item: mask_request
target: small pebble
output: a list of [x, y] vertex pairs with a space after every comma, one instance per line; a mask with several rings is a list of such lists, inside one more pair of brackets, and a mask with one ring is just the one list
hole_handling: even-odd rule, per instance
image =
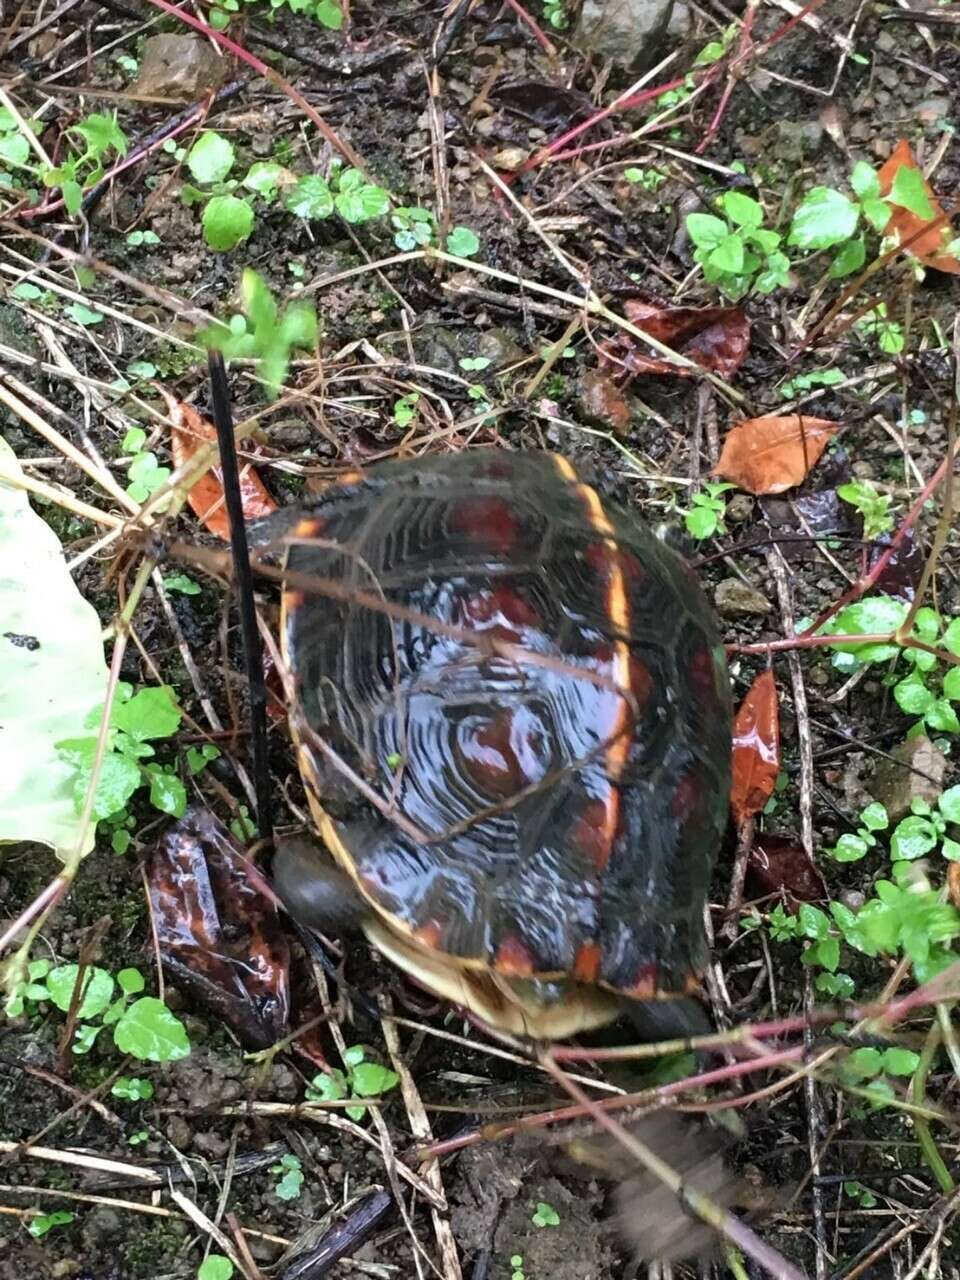
[[771, 603], [767, 596], [755, 588], [737, 578], [728, 578], [719, 583], [715, 590], [715, 600], [718, 611], [724, 616], [730, 617], [739, 616], [763, 615], [769, 613], [772, 607]]

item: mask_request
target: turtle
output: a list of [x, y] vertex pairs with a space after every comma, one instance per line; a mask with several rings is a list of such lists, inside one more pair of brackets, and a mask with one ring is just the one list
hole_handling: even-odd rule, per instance
[[697, 993], [707, 954], [703, 916], [713, 869], [728, 817], [732, 703], [724, 652], [706, 596], [686, 561], [626, 507], [609, 502], [559, 454], [488, 447], [390, 462], [344, 476], [311, 505], [287, 510], [281, 620], [291, 730], [312, 818], [320, 838], [279, 842], [272, 873], [279, 898], [299, 924], [328, 934], [359, 926], [378, 951], [421, 985], [501, 1033], [550, 1041], [597, 1029], [628, 1012], [649, 1040], [710, 1029]]

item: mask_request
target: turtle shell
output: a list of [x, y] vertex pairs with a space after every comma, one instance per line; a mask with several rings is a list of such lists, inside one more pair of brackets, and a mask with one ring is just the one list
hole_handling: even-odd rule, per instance
[[[690, 568], [627, 510], [609, 504], [558, 455], [481, 450], [390, 464], [347, 478], [291, 524], [283, 605], [283, 645], [296, 696], [291, 721], [312, 808], [327, 846], [372, 908], [370, 937], [429, 986], [508, 1026], [489, 1000], [537, 1006], [593, 999], [593, 1011], [563, 1022], [563, 1029], [610, 1020], [612, 1004], [603, 991], [644, 999], [689, 991], [705, 961], [703, 909], [728, 805], [731, 734], [730, 692], [723, 653], [707, 602]], [[469, 991], [487, 982], [484, 1001]]]

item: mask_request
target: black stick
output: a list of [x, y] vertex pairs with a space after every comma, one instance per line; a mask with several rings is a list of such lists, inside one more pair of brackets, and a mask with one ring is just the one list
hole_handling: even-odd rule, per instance
[[266, 716], [266, 691], [263, 671], [261, 643], [257, 623], [253, 583], [242, 504], [233, 420], [225, 366], [221, 352], [210, 350], [208, 357], [214, 419], [219, 448], [225, 503], [230, 525], [232, 555], [244, 655], [244, 662], [249, 692], [254, 784], [257, 801], [257, 826], [261, 839], [272, 839], [273, 830]]

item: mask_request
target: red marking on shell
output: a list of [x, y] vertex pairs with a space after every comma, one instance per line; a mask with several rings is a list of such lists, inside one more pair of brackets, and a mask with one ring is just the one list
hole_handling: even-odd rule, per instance
[[439, 950], [443, 932], [440, 922], [436, 920], [430, 920], [413, 931], [413, 940], [425, 948], [431, 950]]
[[512, 711], [504, 710], [485, 719], [471, 717], [463, 721], [458, 729], [457, 748], [462, 766], [481, 794], [505, 798], [539, 781], [549, 766], [546, 738], [539, 718], [524, 707]]
[[641, 586], [647, 578], [647, 573], [638, 559], [631, 553], [623, 550], [610, 541], [605, 541], [590, 544], [585, 548], [584, 557], [587, 563], [601, 578], [604, 583], [608, 583], [615, 575], [619, 575], [623, 587], [635, 589]]
[[500, 584], [491, 590], [478, 592], [461, 600], [460, 605], [464, 623], [480, 630], [484, 629], [484, 624], [508, 624], [514, 627], [524, 627], [537, 628], [541, 623], [540, 616], [534, 607], [516, 590], [504, 584]]
[[636, 999], [648, 999], [656, 997], [658, 970], [655, 963], [647, 962], [640, 967], [634, 980], [625, 990], [625, 994]]
[[501, 943], [497, 951], [494, 961], [494, 968], [499, 972], [507, 976], [524, 977], [532, 976], [534, 969], [533, 957], [529, 949], [518, 937], [512, 935], [505, 938]]
[[653, 689], [653, 679], [648, 668], [642, 660], [632, 653], [629, 662], [629, 677], [630, 689], [636, 704], [637, 711], [642, 712], [648, 703]]
[[692, 773], [687, 773], [682, 777], [673, 794], [670, 807], [671, 814], [682, 822], [688, 820], [698, 810], [702, 797], [702, 787], [701, 780]]
[[453, 527], [465, 533], [472, 539], [503, 555], [507, 554], [515, 547], [521, 523], [516, 513], [507, 502], [496, 498], [476, 498], [463, 501], [453, 509], [452, 518]]
[[572, 840], [577, 849], [601, 872], [605, 869], [610, 856], [611, 846], [611, 807], [619, 798], [611, 794], [606, 802], [599, 800], [593, 800], [586, 803], [572, 826]]
[[704, 646], [697, 650], [693, 657], [690, 668], [691, 681], [699, 698], [711, 704], [715, 704], [717, 697], [717, 674], [715, 662], [713, 655], [708, 647]]
[[580, 945], [575, 956], [572, 972], [574, 979], [583, 983], [594, 983], [598, 976], [601, 958], [600, 946], [595, 942], [591, 941]]
[[604, 584], [608, 582], [616, 567], [614, 558], [616, 550], [606, 541], [589, 544], [584, 551], [584, 559], [589, 566], [601, 579]]

